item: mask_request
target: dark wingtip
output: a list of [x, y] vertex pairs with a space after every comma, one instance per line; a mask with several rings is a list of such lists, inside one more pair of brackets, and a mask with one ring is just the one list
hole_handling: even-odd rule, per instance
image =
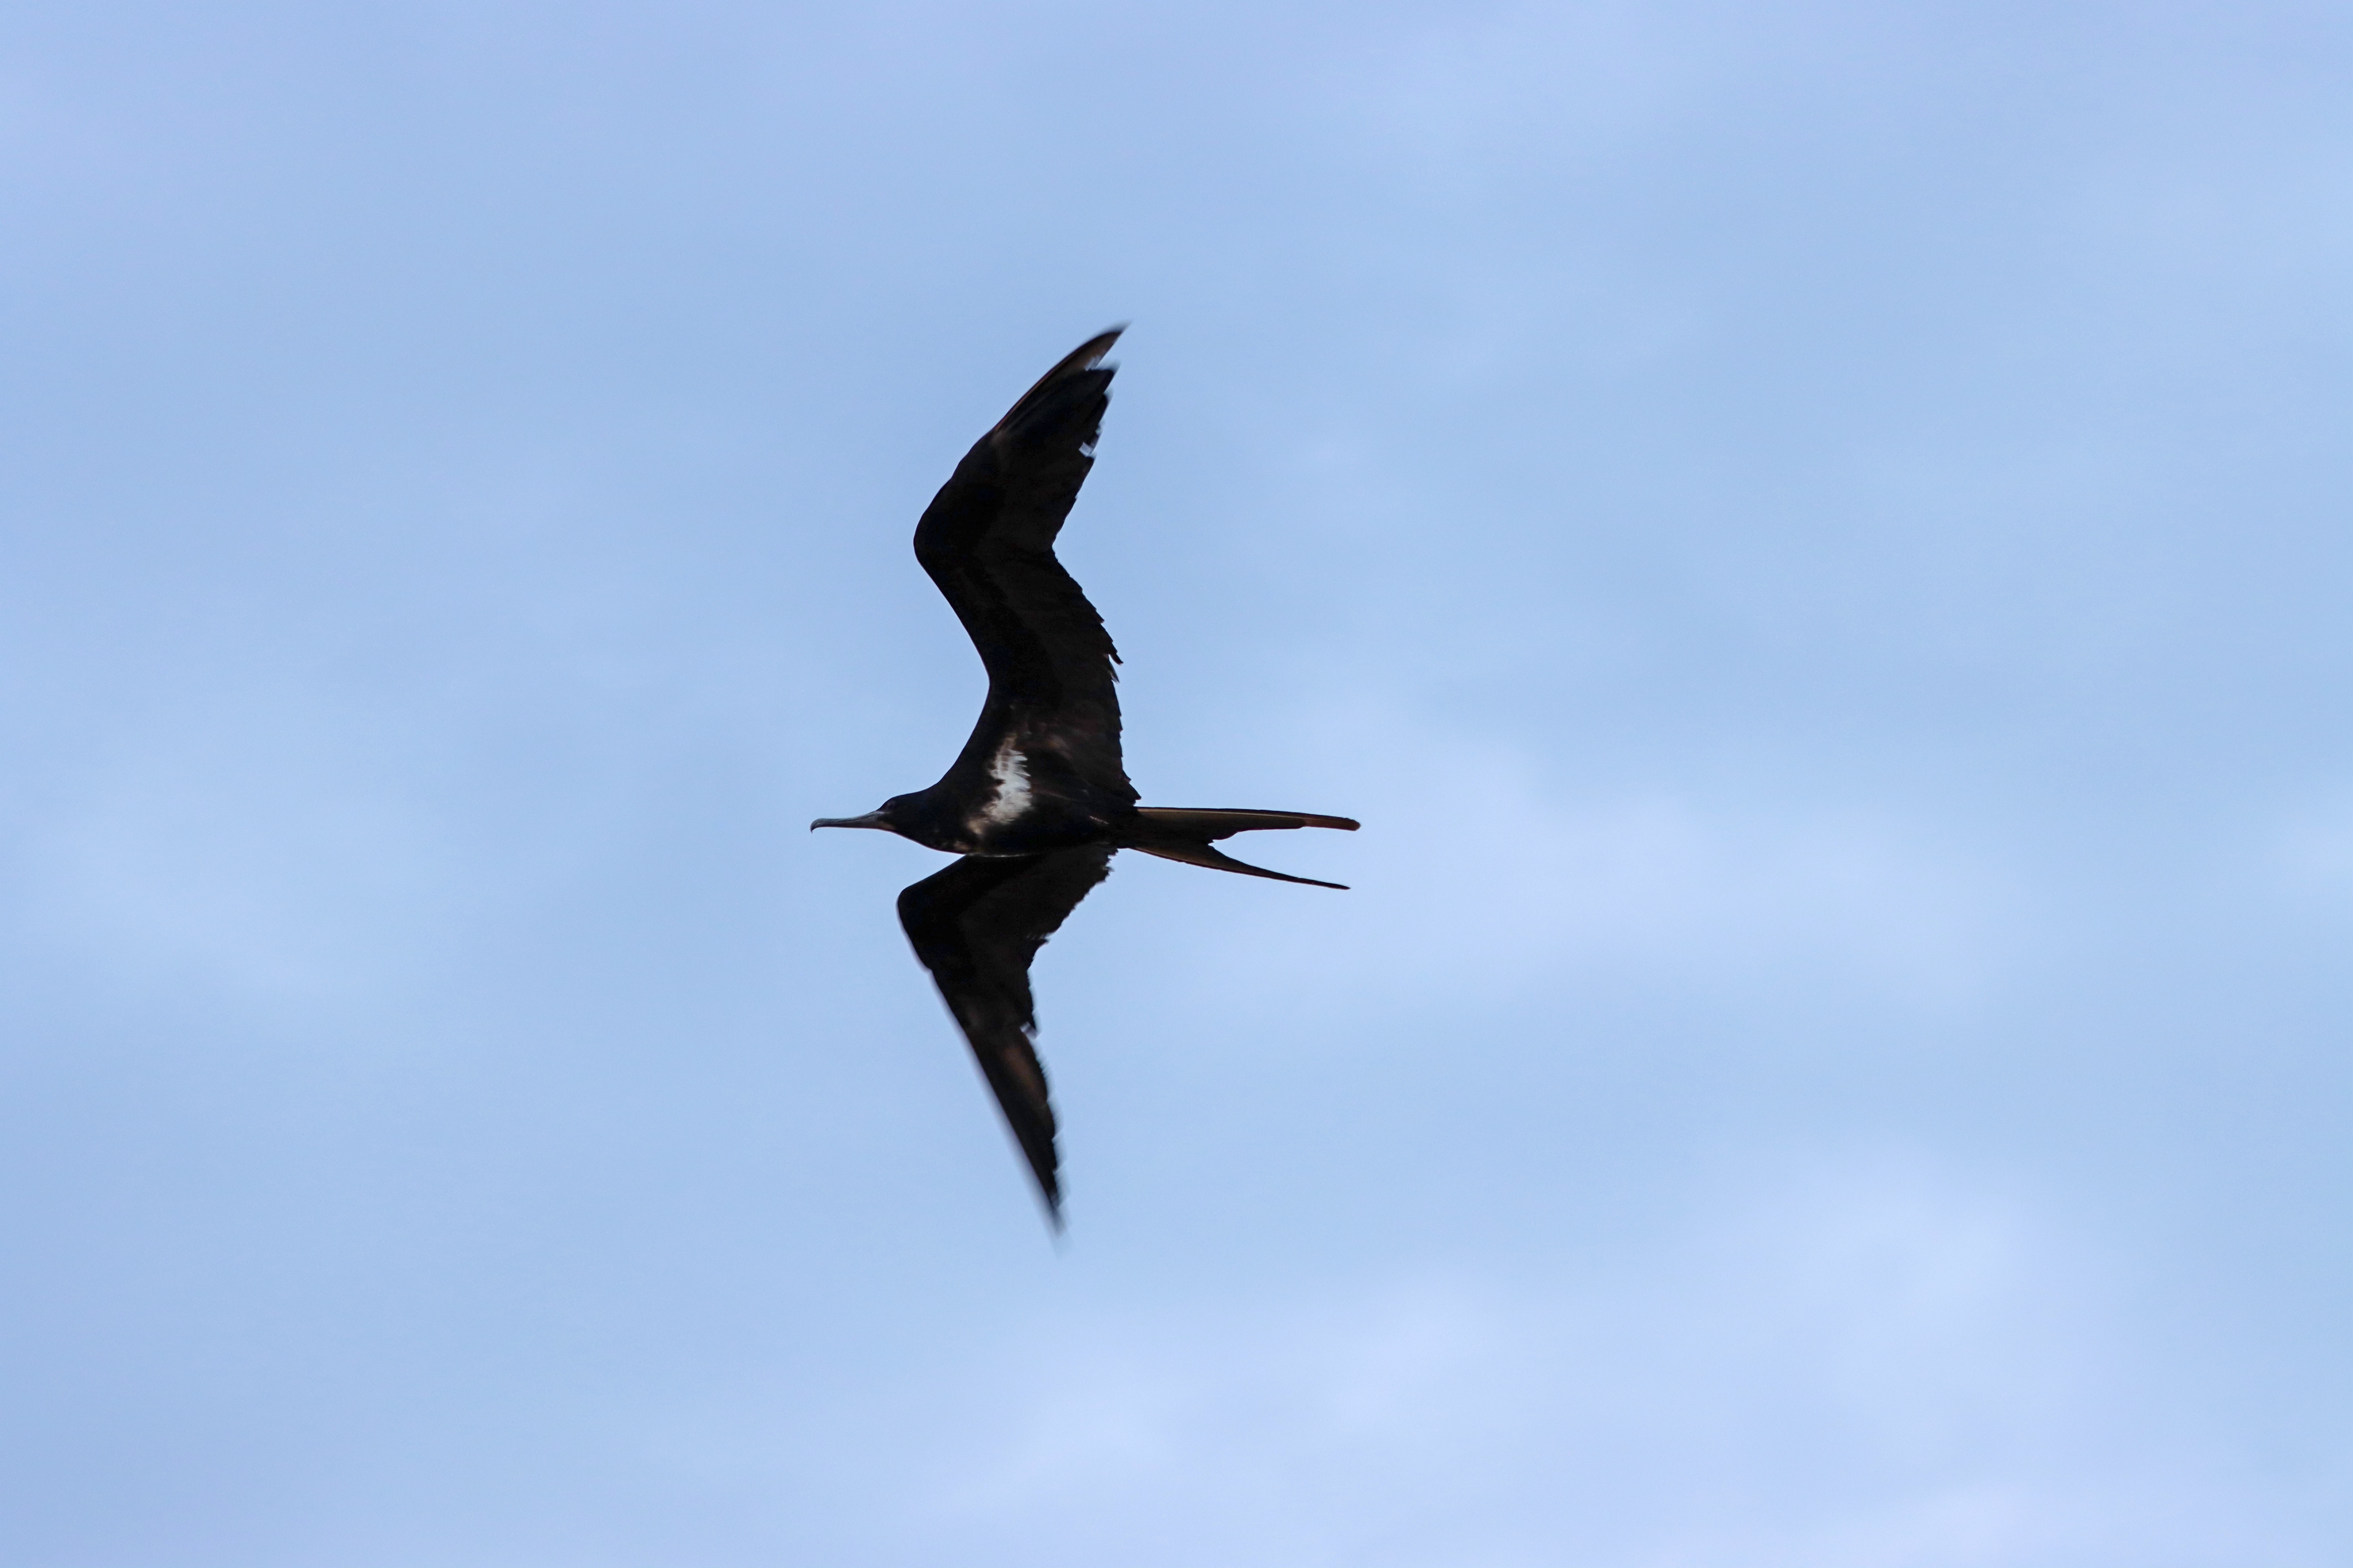
[[1042, 377], [1038, 384], [1040, 388], [1067, 374], [1097, 368], [1130, 324], [1122, 321], [1093, 336], [1067, 355]]
[[1034, 1189], [1051, 1229], [1058, 1237], [1063, 1229], [1062, 1199], [1060, 1179], [1060, 1153], [1050, 1124], [1051, 1114], [1050, 1110], [1047, 1114], [1050, 1124], [1042, 1146], [1028, 1139], [1018, 1139], [1034, 1184]]
[[1054, 1174], [1039, 1179], [1038, 1194], [1050, 1233], [1058, 1243], [1062, 1239], [1066, 1229], [1058, 1179]]
[[1129, 325], [1122, 322], [1099, 333], [1062, 358], [1021, 396], [992, 430], [992, 437], [1005, 431], [1025, 412], [1031, 408], [1047, 391], [1069, 376], [1095, 370]]

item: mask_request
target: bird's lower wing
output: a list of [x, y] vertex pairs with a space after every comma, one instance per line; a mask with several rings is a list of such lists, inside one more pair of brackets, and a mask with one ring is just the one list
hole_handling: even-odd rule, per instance
[[1013, 858], [967, 857], [903, 890], [897, 903], [902, 927], [963, 1032], [1038, 1184], [1054, 1224], [1060, 1225], [1060, 1193], [1054, 1119], [1045, 1074], [1034, 1047], [1036, 1023], [1029, 971], [1037, 952], [1091, 890], [1107, 877], [1113, 847], [1090, 846], [1038, 856]]

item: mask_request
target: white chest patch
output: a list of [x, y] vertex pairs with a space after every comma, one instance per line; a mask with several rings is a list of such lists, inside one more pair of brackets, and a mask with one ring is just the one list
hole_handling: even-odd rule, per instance
[[993, 826], [1008, 825], [1027, 813], [1031, 800], [1031, 790], [1025, 758], [1009, 739], [997, 752], [990, 764], [990, 773], [996, 784], [996, 797], [978, 814], [982, 822]]

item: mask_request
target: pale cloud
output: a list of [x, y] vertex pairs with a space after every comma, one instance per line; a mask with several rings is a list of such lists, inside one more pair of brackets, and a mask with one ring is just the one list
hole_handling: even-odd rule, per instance
[[[7, 572], [0, 576], [0, 1560], [111, 1568], [1026, 1564], [1040, 1568], [2330, 1568], [2348, 1556], [2344, 1182], [2347, 639], [2344, 19], [2306, 5], [1868, 9], [1852, 4], [893, 8], [837, 17], [737, 5], [327, 8], [92, 1], [26, 14], [0, 59]], [[1125, 858], [1038, 966], [1075, 1197], [1059, 1260], [891, 910], [927, 853], [801, 826], [933, 777], [973, 718], [978, 668], [905, 547], [922, 500], [1005, 397], [1082, 334], [1131, 317], [1120, 395], [1066, 554], [1129, 654], [1130, 764], [1152, 801], [1346, 812], [1365, 831], [1247, 837], [1243, 858], [1356, 887], [1333, 894]]]
[[1943, 825], [1849, 803], [1709, 795], [1665, 784], [1641, 793], [1578, 791], [1546, 780], [1532, 761], [1488, 742], [1381, 715], [1341, 734], [1320, 729], [1319, 742], [1364, 764], [1348, 804], [1367, 824], [1355, 837], [1319, 843], [1266, 835], [1241, 847], [1264, 863], [1351, 881], [1354, 889], [1303, 932], [1295, 912], [1265, 900], [1219, 900], [1214, 967], [1224, 985], [1254, 970], [1267, 993], [1282, 991], [1303, 964], [1331, 987], [1396, 999], [1471, 987], [1492, 995], [1599, 973], [1744, 992], [1808, 981], [1833, 983], [1926, 1004], [1948, 1005], [1980, 994], [2019, 932], [2003, 923], [2029, 897], [2013, 872]]
[[2258, 853], [2279, 879], [2290, 889], [2306, 891], [2353, 891], [2353, 798], [2323, 801], [2284, 816], [2268, 836], [2270, 841]]
[[[2163, 1375], [2115, 1325], [2116, 1285], [2025, 1191], [1905, 1157], [1852, 1152], [1781, 1163], [1701, 1190], [1678, 1226], [1639, 1247], [1504, 1274], [1444, 1264], [1340, 1290], [1268, 1296], [1187, 1291], [1172, 1302], [1057, 1313], [984, 1359], [1037, 1377], [967, 1386], [962, 1420], [991, 1434], [980, 1448], [931, 1442], [938, 1479], [919, 1511], [944, 1538], [1008, 1530], [1033, 1537], [1042, 1563], [1083, 1562], [1118, 1540], [1134, 1563], [1534, 1563], [1567, 1560], [1630, 1567], [1738, 1568], [1750, 1563], [1935, 1568], [2054, 1560], [2126, 1564], [2170, 1537], [2168, 1491], [2196, 1461], [2162, 1425], [2136, 1433], [2127, 1407], [2163, 1397]], [[2254, 1486], [2202, 1499], [2207, 1514], [2254, 1521], [2270, 1500]]]

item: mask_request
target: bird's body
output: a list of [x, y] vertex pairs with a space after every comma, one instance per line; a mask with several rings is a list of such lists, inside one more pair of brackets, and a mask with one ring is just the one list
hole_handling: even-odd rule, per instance
[[1212, 841], [1256, 828], [1357, 827], [1347, 818], [1284, 812], [1143, 807], [1124, 770], [1113, 643], [1099, 615], [1055, 557], [1051, 547], [1088, 472], [1113, 371], [1101, 363], [1120, 333], [1116, 329], [1092, 339], [1050, 371], [966, 455], [918, 522], [914, 552], [968, 632], [989, 674], [988, 695], [968, 742], [940, 780], [927, 789], [894, 797], [867, 816], [812, 825], [881, 828], [964, 858], [901, 894], [901, 922], [970, 1043], [1058, 1224], [1060, 1194], [1053, 1116], [1034, 1046], [1035, 1022], [1027, 972], [1038, 948], [1108, 871], [1111, 856], [1122, 848], [1277, 880], [1312, 882], [1242, 864], [1211, 847]]

